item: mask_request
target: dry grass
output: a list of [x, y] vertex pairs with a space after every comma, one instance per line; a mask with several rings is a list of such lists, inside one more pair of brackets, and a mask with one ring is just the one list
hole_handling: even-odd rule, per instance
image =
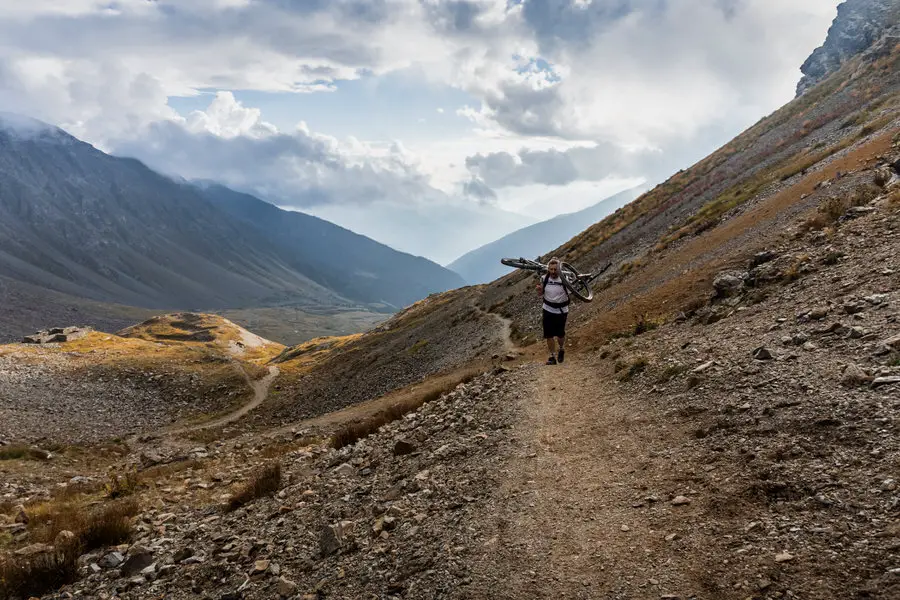
[[888, 205], [894, 209], [900, 209], [900, 189], [895, 189], [888, 197]]
[[228, 511], [233, 511], [259, 498], [272, 495], [281, 488], [281, 466], [279, 462], [273, 462], [263, 466], [252, 475], [251, 479], [239, 488], [230, 498], [226, 507]]
[[134, 498], [110, 502], [93, 509], [89, 509], [81, 505], [67, 502], [50, 503], [33, 507], [29, 512], [29, 521], [28, 525], [31, 541], [52, 544], [61, 531], [71, 531], [82, 547], [83, 552], [125, 542], [131, 537], [133, 530], [131, 518], [138, 513], [140, 508], [138, 503]]
[[[131, 518], [139, 512], [139, 505], [134, 499], [109, 503], [93, 509], [68, 501], [58, 500], [29, 508], [29, 540], [33, 543], [43, 543], [55, 545], [53, 551], [25, 557], [13, 557], [0, 558], [0, 598], [39, 596], [77, 580], [77, 560], [81, 554], [100, 548], [120, 544], [129, 540], [134, 532]], [[64, 531], [71, 532], [71, 536], [60, 541], [59, 534]]]
[[627, 365], [619, 363], [616, 367], [622, 366], [616, 370], [618, 371], [622, 371], [619, 377], [619, 381], [626, 382], [630, 381], [635, 377], [646, 370], [649, 363], [645, 357], [639, 357]]
[[132, 495], [138, 488], [140, 481], [136, 469], [131, 469], [120, 475], [113, 473], [108, 474], [108, 480], [104, 487], [105, 494], [107, 498], [114, 499]]
[[9, 558], [0, 558], [0, 597], [7, 598], [19, 597], [26, 598], [43, 595], [75, 581], [77, 577], [77, 561], [82, 551], [78, 541], [56, 547], [53, 552], [36, 554], [29, 557]]
[[472, 371], [466, 373], [460, 378], [450, 379], [442, 384], [423, 391], [419, 394], [401, 399], [389, 405], [372, 415], [362, 420], [350, 422], [342, 426], [331, 438], [332, 447], [338, 449], [354, 444], [358, 441], [376, 432], [383, 426], [399, 419], [409, 413], [417, 410], [426, 403], [433, 401], [456, 388], [460, 384], [469, 382], [477, 376], [478, 372]]
[[666, 367], [659, 375], [656, 380], [657, 384], [663, 384], [667, 383], [676, 377], [684, 373], [688, 370], [688, 365], [674, 364]]
[[17, 460], [21, 459], [32, 460], [46, 460], [46, 453], [38, 449], [33, 448], [29, 446], [16, 444], [17, 445], [0, 446], [0, 461], [7, 460]]

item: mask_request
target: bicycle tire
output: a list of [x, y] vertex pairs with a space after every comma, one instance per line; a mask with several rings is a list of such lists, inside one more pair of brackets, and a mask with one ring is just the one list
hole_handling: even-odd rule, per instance
[[521, 258], [516, 259], [512, 258], [502, 258], [500, 262], [504, 265], [515, 268], [537, 271], [541, 269], [541, 265], [528, 260]]
[[562, 262], [560, 266], [563, 284], [568, 291], [581, 301], [590, 303], [593, 299], [593, 294], [589, 285], [575, 268], [568, 263]]

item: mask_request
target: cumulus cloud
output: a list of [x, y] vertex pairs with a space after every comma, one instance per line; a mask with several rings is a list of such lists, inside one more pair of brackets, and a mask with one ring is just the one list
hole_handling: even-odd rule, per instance
[[542, 66], [523, 69], [512, 61], [493, 77], [473, 77], [465, 83], [483, 102], [466, 112], [475, 122], [524, 135], [547, 135], [575, 139], [614, 138], [625, 142], [659, 146], [674, 138], [686, 138], [717, 122], [726, 122], [735, 127], [743, 126], [788, 98], [804, 57], [821, 41], [827, 21], [834, 13], [835, 2], [760, 0], [690, 0], [663, 2], [549, 0], [523, 3], [522, 18], [529, 40], [536, 45], [530, 64]]
[[400, 143], [379, 147], [351, 139], [343, 143], [332, 137], [312, 132], [302, 122], [294, 131], [283, 132], [263, 120], [259, 110], [245, 106], [227, 92], [219, 92], [205, 111], [194, 111], [187, 118], [156, 121], [139, 130], [134, 138], [115, 141], [112, 149], [115, 153], [138, 158], [157, 170], [191, 179], [209, 179], [259, 194], [286, 206], [304, 208], [324, 203], [362, 205], [384, 201], [414, 203], [442, 200], [441, 193], [430, 186], [426, 177], [418, 172], [414, 159]]

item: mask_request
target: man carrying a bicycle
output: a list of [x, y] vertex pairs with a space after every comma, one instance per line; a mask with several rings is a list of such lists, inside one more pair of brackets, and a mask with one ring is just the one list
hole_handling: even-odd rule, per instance
[[542, 319], [543, 327], [543, 333], [550, 355], [546, 364], [553, 365], [564, 362], [565, 352], [565, 329], [570, 303], [568, 291], [561, 278], [559, 259], [554, 257], [548, 263], [548, 272], [537, 285], [537, 291], [543, 301]]

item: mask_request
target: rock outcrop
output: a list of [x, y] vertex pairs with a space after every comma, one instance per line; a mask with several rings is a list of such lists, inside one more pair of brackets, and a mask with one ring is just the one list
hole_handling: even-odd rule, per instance
[[825, 43], [814, 51], [801, 67], [803, 75], [797, 87], [797, 96], [801, 95], [836, 71], [849, 59], [869, 49], [891, 31], [897, 29], [897, 17], [900, 12], [900, 4], [895, 0], [848, 0], [838, 6], [838, 14], [829, 30]]
[[86, 336], [91, 330], [90, 328], [74, 327], [67, 327], [63, 328], [54, 328], [39, 331], [35, 334], [23, 337], [22, 342], [28, 344], [36, 344], [59, 343], [77, 340]]

